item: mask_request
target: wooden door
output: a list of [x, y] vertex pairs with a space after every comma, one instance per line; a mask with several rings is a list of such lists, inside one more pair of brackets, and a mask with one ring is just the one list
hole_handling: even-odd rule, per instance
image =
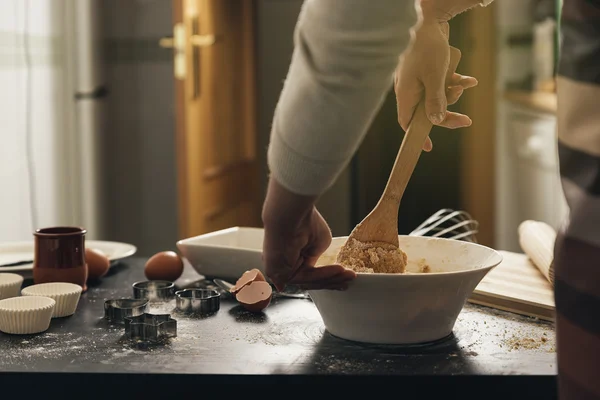
[[174, 0], [174, 34], [172, 39], [166, 41], [165, 47], [173, 47], [176, 79], [178, 188], [179, 193], [180, 237], [189, 237], [233, 226], [260, 226], [261, 195], [257, 157], [256, 134], [254, 46], [254, 12], [252, 0]]

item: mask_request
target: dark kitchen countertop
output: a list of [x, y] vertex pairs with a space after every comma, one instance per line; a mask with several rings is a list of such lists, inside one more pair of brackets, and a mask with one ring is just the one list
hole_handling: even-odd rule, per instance
[[[513, 382], [510, 377], [518, 377], [518, 384], [527, 386], [531, 392], [548, 399], [555, 389], [556, 360], [553, 324], [467, 303], [456, 324], [453, 336], [436, 344], [426, 346], [404, 347], [361, 344], [338, 339], [326, 332], [319, 314], [310, 300], [275, 298], [263, 314], [256, 315], [245, 311], [231, 299], [222, 298], [220, 311], [212, 317], [200, 319], [172, 314], [178, 322], [178, 336], [165, 344], [142, 348], [123, 340], [123, 328], [111, 326], [103, 318], [104, 299], [132, 297], [132, 282], [143, 280], [143, 258], [132, 257], [113, 267], [108, 275], [82, 295], [76, 314], [70, 317], [52, 320], [49, 330], [42, 334], [21, 336], [0, 333], [0, 377], [27, 381], [33, 374], [40, 379], [51, 375], [54, 382], [63, 378], [69, 382], [75, 372], [87, 383], [97, 378], [104, 388], [109, 381], [144, 379], [155, 381], [193, 378], [195, 383], [224, 381], [228, 378], [252, 378], [256, 382], [304, 382], [307, 377], [332, 383], [345, 378], [357, 383], [391, 378], [397, 385], [404, 376], [406, 382], [421, 382], [424, 375], [433, 382], [460, 382], [466, 378], [480, 378], [480, 383], [491, 377], [505, 378], [495, 391], [507, 389]], [[187, 265], [184, 274], [176, 283], [183, 284], [203, 278]], [[151, 312], [170, 312], [176, 307], [173, 302], [151, 307]]]

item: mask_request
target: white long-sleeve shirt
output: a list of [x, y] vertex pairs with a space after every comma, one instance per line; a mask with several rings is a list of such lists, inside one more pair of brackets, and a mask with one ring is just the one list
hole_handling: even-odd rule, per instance
[[[420, 22], [420, 0], [305, 0], [294, 33], [295, 48], [288, 73], [274, 116], [268, 153], [268, 162], [271, 175], [288, 190], [302, 195], [320, 195], [331, 186], [352, 158], [384, 100], [387, 90], [391, 87], [393, 74], [401, 55], [411, 45], [413, 33]], [[486, 5], [493, 0], [484, 0], [481, 4]]]

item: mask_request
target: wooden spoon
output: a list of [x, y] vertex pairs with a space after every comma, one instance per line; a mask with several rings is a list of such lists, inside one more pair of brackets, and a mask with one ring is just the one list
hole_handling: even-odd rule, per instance
[[[380, 247], [391, 253], [399, 248], [398, 231], [398, 213], [401, 200], [403, 195], [421, 154], [423, 146], [432, 128], [432, 124], [427, 117], [424, 104], [422, 101], [417, 107], [402, 142], [383, 194], [375, 207], [353, 230], [338, 254], [337, 262], [343, 265], [352, 264], [352, 260], [359, 258], [366, 268], [371, 268], [377, 272], [382, 266], [373, 264], [382, 262], [378, 255], [373, 258], [367, 253], [367, 249]], [[450, 46], [450, 60], [446, 76], [446, 82], [449, 82], [457, 67], [461, 57], [460, 51]]]
[[362, 243], [379, 242], [388, 243], [399, 248], [398, 233], [398, 214], [400, 202], [420, 156], [425, 142], [433, 125], [426, 116], [424, 104], [420, 103], [416, 109], [408, 129], [404, 137], [384, 191], [376, 206], [352, 231], [344, 247], [354, 239]]

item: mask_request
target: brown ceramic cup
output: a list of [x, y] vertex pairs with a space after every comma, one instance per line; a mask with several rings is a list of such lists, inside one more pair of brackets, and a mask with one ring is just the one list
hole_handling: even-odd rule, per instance
[[81, 286], [85, 292], [87, 288], [86, 284], [88, 272], [85, 257], [85, 238], [86, 230], [79, 227], [74, 227], [51, 227], [39, 229], [34, 232], [35, 243], [34, 248], [33, 278], [35, 284], [50, 282], [67, 282], [76, 284]]

